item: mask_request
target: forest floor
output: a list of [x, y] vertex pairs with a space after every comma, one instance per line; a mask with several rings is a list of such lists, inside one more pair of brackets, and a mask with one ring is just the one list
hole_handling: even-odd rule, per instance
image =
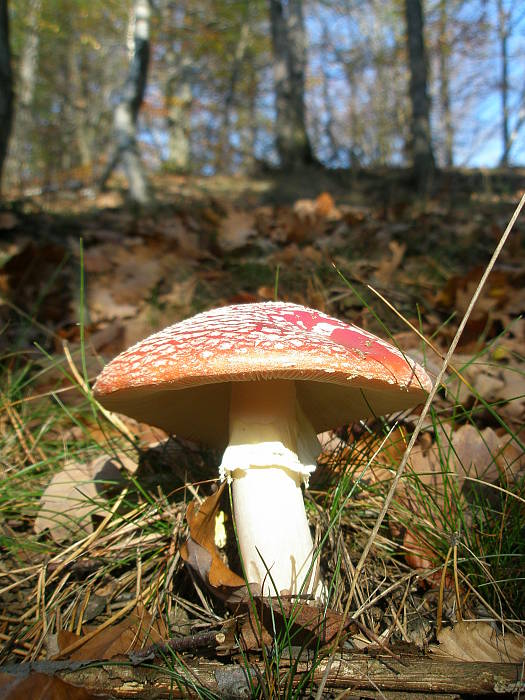
[[[105, 361], [146, 335], [200, 311], [231, 303], [282, 300], [306, 304], [388, 338], [436, 376], [489, 260], [525, 189], [525, 171], [454, 171], [442, 174], [432, 197], [415, 199], [404, 171], [347, 173], [314, 170], [297, 174], [261, 173], [256, 177], [187, 177], [164, 174], [155, 177], [156, 206], [140, 213], [127, 208], [118, 181], [103, 195], [81, 186], [14, 197], [0, 212], [1, 409], [0, 518], [0, 698], [54, 698], [67, 678], [66, 696], [75, 700], [103, 692], [109, 697], [321, 697], [380, 697], [449, 698], [493, 692], [517, 692], [523, 683], [525, 611], [523, 506], [525, 495], [525, 217], [519, 217], [466, 325], [407, 464], [407, 468], [377, 535], [368, 541], [422, 409], [346, 426], [322, 435], [323, 455], [305, 497], [311, 526], [322, 541], [321, 564], [329, 595], [324, 609], [284, 599], [275, 606], [259, 599], [240, 606], [226, 605], [220, 591], [188, 570], [179, 551], [189, 534], [185, 516], [188, 501], [207, 505], [226, 521], [226, 537], [219, 543], [215, 531], [200, 532], [200, 544], [234, 571], [238, 566], [227, 495], [213, 501], [217, 455], [124, 417], [104, 414], [88, 390]], [[21, 661], [33, 663], [30, 675], [20, 676]]]

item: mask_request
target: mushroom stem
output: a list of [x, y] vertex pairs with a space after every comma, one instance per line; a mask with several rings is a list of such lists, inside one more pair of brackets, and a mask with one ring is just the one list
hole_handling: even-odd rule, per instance
[[313, 543], [305, 511], [301, 487], [315, 467], [315, 460], [321, 450], [315, 432], [302, 412], [296, 400], [295, 382], [282, 380], [265, 380], [258, 382], [236, 382], [232, 384], [230, 403], [230, 441], [222, 460], [221, 475], [232, 479], [234, 513], [241, 554], [248, 582], [260, 583], [264, 595], [274, 595], [283, 591], [293, 593], [312, 593], [315, 583], [316, 573], [313, 561]]

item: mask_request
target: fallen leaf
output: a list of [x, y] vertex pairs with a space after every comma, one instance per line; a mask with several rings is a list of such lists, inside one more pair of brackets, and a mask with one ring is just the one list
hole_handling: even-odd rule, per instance
[[390, 282], [394, 273], [400, 265], [403, 259], [406, 249], [406, 244], [391, 240], [388, 245], [391, 254], [389, 257], [385, 257], [380, 261], [379, 265], [374, 274], [379, 283], [383, 286], [387, 286]]
[[34, 529], [37, 535], [47, 529], [53, 540], [59, 543], [88, 535], [93, 531], [92, 515], [104, 516], [107, 512], [106, 501], [100, 497], [108, 487], [108, 481], [114, 484], [122, 481], [116, 461], [105, 455], [91, 462], [84, 464], [76, 462], [68, 462], [59, 473], [55, 474], [40, 499], [39, 512], [35, 520]]
[[255, 235], [255, 218], [254, 213], [237, 211], [232, 210], [228, 214], [220, 223], [217, 239], [218, 244], [222, 251], [227, 252], [231, 252], [244, 247]]
[[217, 514], [220, 510], [219, 502], [225, 486], [225, 481], [216, 492], [207, 498], [199, 506], [195, 500], [189, 503], [186, 516], [190, 532], [189, 538], [182, 546], [180, 551], [182, 558], [208, 587], [212, 589], [218, 596], [229, 600], [239, 592], [243, 600], [246, 596], [246, 585], [243, 579], [231, 570], [222, 560], [215, 543], [215, 523]]
[[301, 644], [315, 641], [324, 644], [328, 643], [336, 637], [340, 630], [356, 630], [355, 623], [350, 617], [345, 618], [343, 614], [332, 609], [284, 597], [279, 600], [274, 597], [264, 599], [264, 604], [272, 609], [272, 618], [283, 618], [283, 622], [288, 626], [292, 623], [291, 629], [295, 639]]
[[447, 394], [451, 399], [468, 407], [481, 398], [490, 403], [504, 404], [497, 409], [515, 420], [525, 419], [525, 362], [519, 362], [513, 358], [507, 361], [499, 362], [488, 357], [484, 358], [463, 354], [457, 354], [452, 359], [452, 363], [467, 381], [467, 385], [452, 375], [447, 383]]
[[174, 280], [170, 283], [168, 291], [162, 293], [159, 297], [160, 302], [167, 305], [172, 308], [176, 308], [179, 315], [183, 317], [190, 315], [192, 303], [197, 285], [197, 277], [191, 276], [186, 279], [181, 281]]
[[323, 192], [315, 199], [315, 210], [317, 214], [322, 217], [327, 218], [331, 215], [335, 208], [335, 203], [333, 197], [327, 192]]
[[441, 630], [437, 637], [439, 645], [431, 645], [430, 650], [433, 655], [471, 662], [522, 663], [525, 659], [525, 641], [523, 636], [507, 632], [503, 634], [496, 631], [490, 623], [482, 621], [478, 622], [469, 621], [456, 623], [453, 627]]
[[302, 647], [323, 645], [327, 644], [335, 638], [341, 629], [353, 632], [357, 629], [353, 620], [332, 609], [312, 603], [285, 596], [275, 597], [265, 597], [255, 596], [255, 610], [250, 606], [246, 618], [242, 624], [239, 636], [245, 651], [255, 651], [271, 644], [275, 636], [279, 636], [280, 631], [285, 630], [293, 645]]
[[[479, 429], [471, 425], [463, 425], [452, 434], [453, 457], [459, 486], [468, 492], [472, 490], [472, 483], [467, 481], [469, 477], [491, 484], [498, 484], [504, 487], [508, 487], [518, 482], [525, 471], [525, 455], [510, 435], [506, 433], [501, 437], [491, 428]], [[486, 496], [494, 495], [494, 490], [489, 485], [486, 489]]]
[[287, 240], [291, 242], [295, 242], [299, 243], [308, 240], [313, 240], [317, 238], [324, 229], [326, 223], [325, 217], [319, 214], [316, 201], [308, 199], [300, 199], [295, 202], [293, 208], [293, 216], [290, 229], [289, 227]]
[[88, 303], [90, 312], [90, 316], [93, 322], [104, 321], [116, 319], [124, 319], [133, 317], [137, 311], [137, 304], [133, 303], [123, 303], [116, 300], [115, 295], [110, 289], [99, 285], [94, 287], [88, 294]]
[[93, 695], [83, 688], [70, 685], [56, 677], [34, 672], [24, 677], [17, 676], [5, 673], [0, 673], [0, 695], [3, 700], [100, 700], [109, 696]]
[[[148, 611], [140, 604], [133, 611], [118, 623], [103, 628], [92, 636], [82, 645], [67, 656], [73, 660], [107, 660], [128, 654], [132, 651], [136, 651], [155, 643], [160, 643], [169, 637], [169, 633], [162, 619], [158, 616], [154, 619]], [[61, 656], [67, 651], [67, 647], [82, 636], [74, 635], [60, 631], [58, 635], [58, 644]]]

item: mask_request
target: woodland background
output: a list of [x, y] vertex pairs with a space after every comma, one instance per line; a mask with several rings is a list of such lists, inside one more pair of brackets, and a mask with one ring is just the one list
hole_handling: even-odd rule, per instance
[[[519, 164], [524, 158], [525, 91], [523, 85], [525, 54], [525, 12], [516, 0], [406, 0], [355, 2], [351, 0], [227, 1], [210, 0], [133, 2], [66, 0], [22, 0], [3, 3], [2, 102], [3, 142], [8, 133], [10, 84], [16, 94], [16, 112], [3, 185], [31, 193], [31, 188], [107, 180], [119, 147], [127, 168], [133, 168], [131, 196], [140, 200], [147, 197], [135, 159], [139, 152], [145, 170], [206, 174], [248, 172], [258, 167], [296, 167], [315, 160], [330, 168], [401, 167], [414, 164], [420, 168]], [[11, 64], [6, 49], [6, 21], [10, 23]]]

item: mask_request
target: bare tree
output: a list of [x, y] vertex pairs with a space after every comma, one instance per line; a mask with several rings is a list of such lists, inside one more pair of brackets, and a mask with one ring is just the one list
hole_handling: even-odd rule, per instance
[[432, 145], [430, 123], [430, 100], [428, 94], [427, 61], [424, 38], [424, 20], [421, 0], [405, 0], [406, 31], [410, 76], [409, 92], [412, 111], [410, 124], [411, 132], [411, 150], [415, 177], [419, 190], [425, 190], [430, 186], [435, 170], [435, 162]]
[[288, 0], [286, 7], [282, 0], [270, 0], [270, 17], [274, 64], [274, 72], [276, 111], [276, 143], [281, 165], [285, 169], [293, 169], [314, 162], [310, 141], [306, 130], [304, 94], [306, 62], [306, 36], [302, 0]]
[[3, 166], [6, 158], [13, 117], [13, 103], [14, 99], [9, 38], [9, 22], [7, 0], [0, 0], [0, 186], [1, 188]]
[[509, 164], [509, 155], [511, 146], [509, 120], [509, 60], [508, 51], [509, 29], [509, 13], [506, 12], [504, 5], [503, 0], [498, 0], [497, 4], [498, 14], [498, 35], [501, 67], [500, 84], [502, 121], [501, 125], [502, 131], [502, 136], [503, 152], [500, 161], [500, 166], [507, 167]]
[[101, 179], [102, 188], [115, 167], [121, 162], [129, 184], [129, 198], [134, 203], [142, 205], [149, 203], [150, 199], [149, 187], [140, 156], [137, 140], [137, 125], [139, 112], [145, 93], [150, 53], [150, 29], [151, 7], [150, 0], [134, 0], [130, 21], [131, 47], [131, 56], [127, 78], [119, 94], [114, 112], [114, 150]]
[[232, 60], [229, 79], [226, 92], [223, 103], [222, 125], [220, 129], [217, 169], [223, 170], [227, 170], [231, 168], [232, 153], [231, 154], [230, 132], [232, 113], [233, 108], [235, 104], [237, 89], [242, 67], [244, 63], [249, 46], [250, 32], [249, 3], [246, 6], [246, 12], [241, 25], [238, 38]]
[[444, 130], [444, 141], [443, 148], [444, 162], [447, 167], [453, 167], [453, 145], [454, 135], [451, 109], [450, 90], [450, 77], [449, 56], [451, 48], [448, 36], [448, 4], [447, 0], [440, 0], [439, 5], [439, 47], [438, 51], [439, 65], [439, 91], [440, 107]]

